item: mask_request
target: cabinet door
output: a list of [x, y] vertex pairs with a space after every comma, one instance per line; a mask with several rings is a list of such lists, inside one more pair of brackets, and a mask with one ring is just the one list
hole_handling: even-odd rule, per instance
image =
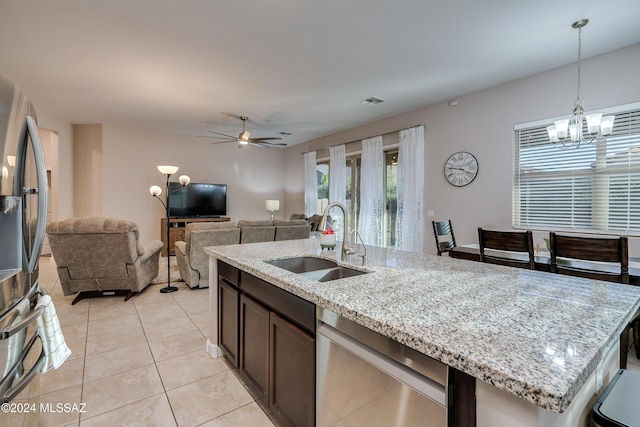
[[270, 317], [269, 403], [270, 413], [284, 425], [305, 426], [313, 426], [315, 422], [315, 341], [313, 337], [291, 323], [271, 311]]
[[249, 381], [251, 391], [255, 398], [263, 403], [266, 408], [267, 403], [269, 346], [269, 311], [260, 304], [243, 294], [241, 297], [240, 321], [241, 327], [240, 342], [241, 340], [239, 368]]
[[238, 354], [239, 332], [238, 322], [239, 292], [236, 288], [225, 282], [221, 277], [218, 283], [218, 302], [219, 306], [218, 315], [218, 324], [219, 344], [221, 348], [234, 367], [238, 367]]

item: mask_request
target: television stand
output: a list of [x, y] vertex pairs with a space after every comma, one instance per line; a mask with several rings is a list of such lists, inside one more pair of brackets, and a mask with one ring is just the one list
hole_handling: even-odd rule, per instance
[[[170, 218], [169, 223], [170, 255], [175, 255], [175, 241], [183, 241], [185, 237], [185, 228], [187, 224], [198, 222], [223, 222], [230, 221], [230, 217], [193, 217], [189, 218]], [[167, 218], [161, 218], [161, 239], [163, 243], [162, 256], [167, 256], [167, 244], [166, 240], [167, 232]]]

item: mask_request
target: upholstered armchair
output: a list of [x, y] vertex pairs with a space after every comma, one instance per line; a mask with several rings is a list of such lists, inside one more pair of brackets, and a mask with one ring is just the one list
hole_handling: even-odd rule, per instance
[[86, 297], [118, 295], [126, 295], [125, 301], [144, 289], [158, 274], [159, 255], [163, 245], [159, 240], [150, 241], [144, 245], [140, 245], [138, 226], [133, 222], [116, 218], [94, 217], [68, 218], [62, 221], [49, 223], [46, 230], [64, 295], [78, 294], [71, 304], [76, 303]]
[[204, 252], [204, 248], [208, 246], [214, 246], [236, 244], [240, 243], [240, 230], [234, 222], [204, 222], [202, 223], [190, 223], [186, 225], [184, 241], [179, 241], [175, 243], [175, 253], [181, 278], [185, 281], [190, 288], [205, 288], [209, 286], [209, 256]]

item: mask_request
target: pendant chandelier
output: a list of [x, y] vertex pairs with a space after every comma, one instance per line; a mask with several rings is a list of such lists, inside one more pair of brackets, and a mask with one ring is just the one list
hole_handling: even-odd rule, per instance
[[[577, 97], [573, 106], [573, 112], [570, 118], [555, 121], [554, 124], [546, 128], [551, 142], [566, 148], [577, 148], [582, 144], [589, 144], [595, 141], [606, 141], [606, 137], [612, 133], [615, 116], [611, 115], [603, 117], [603, 113], [595, 113], [584, 116], [584, 103], [580, 97], [581, 59], [581, 33], [582, 29], [590, 21], [587, 19], [582, 19], [572, 24], [572, 28], [578, 29], [578, 42]], [[586, 132], [585, 134], [584, 124], [586, 118]]]

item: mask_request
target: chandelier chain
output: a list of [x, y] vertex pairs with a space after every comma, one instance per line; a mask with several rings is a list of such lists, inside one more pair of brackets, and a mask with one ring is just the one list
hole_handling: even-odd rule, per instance
[[581, 36], [582, 26], [578, 26], [578, 59], [577, 80], [577, 100], [581, 100], [580, 96], [581, 88]]

